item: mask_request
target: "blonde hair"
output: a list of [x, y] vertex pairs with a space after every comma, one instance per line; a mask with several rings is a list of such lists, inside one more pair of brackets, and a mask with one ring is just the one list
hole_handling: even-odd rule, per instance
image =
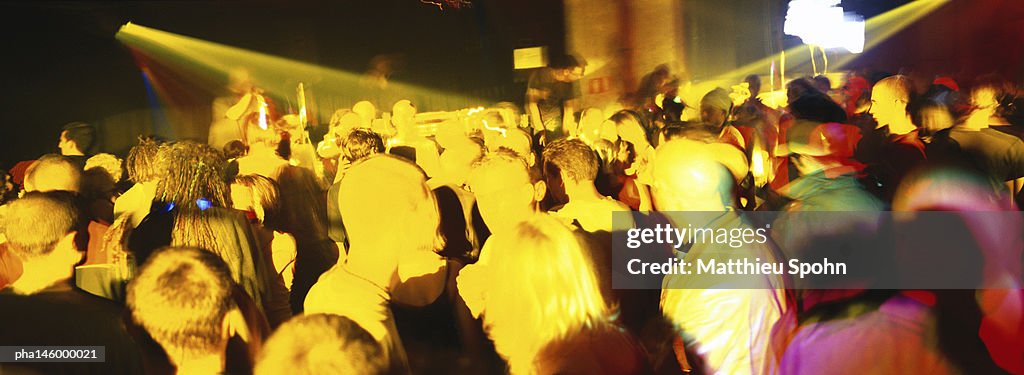
[[541, 214], [508, 232], [494, 234], [490, 240], [489, 257], [477, 274], [484, 277], [465, 282], [487, 291], [487, 298], [483, 309], [484, 323], [499, 352], [508, 359], [515, 373], [529, 369], [537, 352], [546, 344], [582, 327], [606, 323], [610, 318], [610, 311], [602, 296], [593, 264], [570, 229], [549, 215]]

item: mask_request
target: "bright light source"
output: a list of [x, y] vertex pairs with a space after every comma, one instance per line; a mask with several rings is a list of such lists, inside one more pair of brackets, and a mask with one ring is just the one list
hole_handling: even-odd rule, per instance
[[837, 6], [841, 0], [791, 0], [783, 29], [786, 34], [800, 37], [805, 44], [817, 46], [828, 49], [843, 48], [852, 53], [859, 53], [863, 51], [865, 36], [865, 26], [863, 17], [852, 13], [844, 12], [842, 7]]

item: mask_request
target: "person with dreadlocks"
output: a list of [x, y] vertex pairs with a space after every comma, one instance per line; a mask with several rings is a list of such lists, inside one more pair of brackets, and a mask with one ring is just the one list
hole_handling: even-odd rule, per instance
[[159, 158], [164, 174], [157, 184], [150, 212], [129, 236], [128, 245], [138, 264], [143, 264], [155, 250], [167, 246], [188, 246], [210, 251], [221, 257], [228, 265], [235, 280], [266, 315], [272, 327], [291, 317], [286, 292], [280, 293], [284, 285], [273, 271], [270, 261], [259, 248], [244, 214], [230, 208], [230, 189], [224, 178], [225, 159], [218, 151], [205, 144], [183, 141], [168, 146], [160, 151]]

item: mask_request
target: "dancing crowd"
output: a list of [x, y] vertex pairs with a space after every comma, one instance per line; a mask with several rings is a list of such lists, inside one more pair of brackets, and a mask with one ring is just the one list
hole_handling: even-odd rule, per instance
[[[368, 100], [335, 111], [328, 124], [307, 129], [305, 116], [267, 112], [266, 99], [249, 84], [223, 107], [206, 142], [141, 137], [126, 155], [90, 154], [97, 139], [95, 126], [70, 123], [59, 134], [59, 152], [16, 164], [4, 173], [0, 222], [0, 346], [104, 346], [104, 361], [85, 363], [0, 363], [0, 373], [363, 374], [445, 373], [620, 374], [1024, 373], [1024, 294], [1020, 293], [1022, 233], [1020, 220], [986, 220], [971, 213], [1017, 211], [1024, 174], [1024, 90], [994, 79], [979, 78], [964, 88], [947, 76], [922, 86], [903, 75], [849, 73], [836, 85], [823, 76], [796, 79], [786, 84], [784, 102], [767, 106], [758, 75], [704, 94], [698, 104], [684, 102], [670, 73], [658, 69], [615, 109], [580, 107], [578, 85], [586, 62], [567, 57], [533, 73], [522, 109], [509, 103], [424, 117], [408, 99], [392, 103], [386, 115]], [[780, 211], [778, 226], [805, 212], [962, 212], [969, 242], [956, 245], [983, 255], [981, 281], [977, 289], [896, 290], [866, 287], [825, 290], [796, 287], [783, 277], [765, 277], [756, 289], [693, 288], [688, 275], [666, 275], [663, 289], [635, 290], [612, 288], [612, 234], [665, 219], [659, 212], [717, 212], [709, 227], [750, 228], [745, 211]], [[817, 251], [808, 238], [838, 229], [825, 223], [735, 250], [702, 243], [664, 253], [687, 261], [706, 257], [753, 256], [780, 261]], [[942, 247], [934, 227], [897, 237]], [[849, 223], [860, 237], [881, 230], [877, 221]]]

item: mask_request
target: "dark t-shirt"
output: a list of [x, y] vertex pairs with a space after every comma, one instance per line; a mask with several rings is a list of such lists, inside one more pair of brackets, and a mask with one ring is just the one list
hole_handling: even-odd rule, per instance
[[530, 102], [529, 97], [531, 91], [536, 90], [536, 96], [532, 99], [536, 100], [540, 114], [541, 120], [546, 124], [552, 121], [560, 125], [563, 117], [563, 109], [565, 102], [580, 97], [579, 88], [572, 83], [557, 80], [554, 75], [555, 70], [551, 68], [541, 68], [534, 72], [531, 76], [528, 83], [528, 103]]
[[112, 301], [94, 296], [74, 287], [68, 281], [58, 283], [32, 295], [17, 295], [8, 290], [0, 292], [0, 321], [3, 327], [0, 331], [0, 345], [35, 346], [105, 346], [105, 362], [81, 363], [25, 363], [16, 368], [8, 363], [0, 364], [0, 373], [10, 370], [29, 369], [43, 373], [78, 374], [134, 374], [143, 373], [140, 354], [126, 327], [124, 309]]
[[990, 128], [985, 128], [977, 131], [954, 128], [948, 132], [949, 138], [956, 142], [960, 150], [973, 160], [973, 162], [996, 181], [1000, 182], [1013, 180], [1024, 176], [1024, 143], [1021, 139]]

